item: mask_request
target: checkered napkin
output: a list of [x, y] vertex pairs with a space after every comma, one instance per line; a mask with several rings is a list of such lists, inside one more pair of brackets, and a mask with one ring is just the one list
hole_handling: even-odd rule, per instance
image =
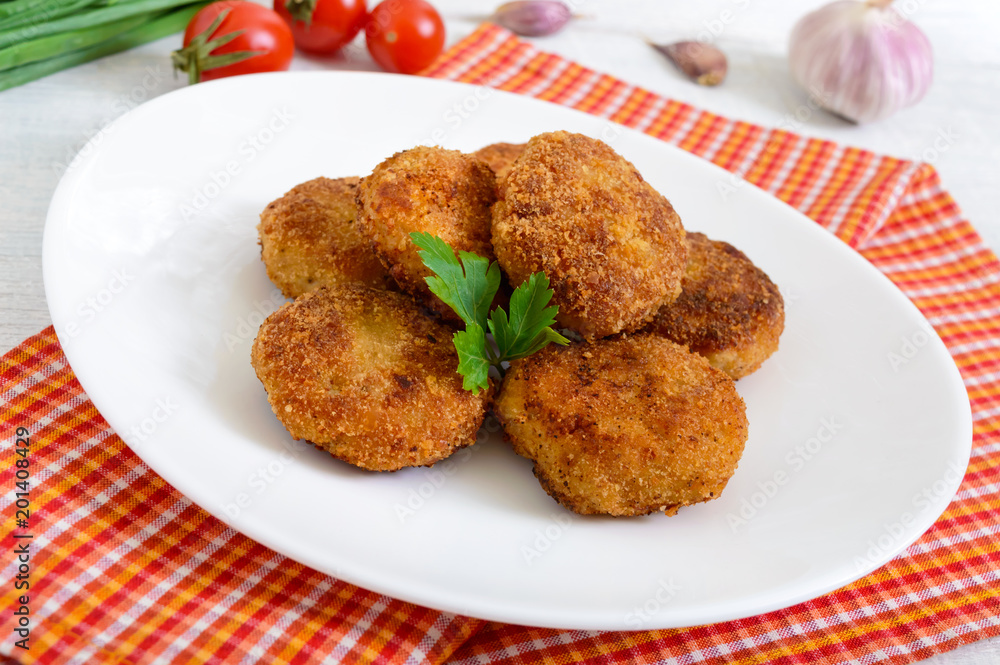
[[[489, 23], [446, 53], [427, 74], [526, 94], [602, 116], [665, 140], [710, 160], [789, 203], [851, 245], [894, 281], [929, 318], [960, 367], [972, 403], [975, 437], [971, 463], [958, 495], [936, 524], [903, 555], [870, 576], [816, 600], [754, 618], [688, 629], [629, 633], [549, 630], [487, 622], [430, 610], [360, 589], [302, 566], [232, 531], [186, 499], [142, 463], [108, 427], [77, 383], [50, 327], [0, 360], [0, 513], [3, 541], [0, 557], [0, 654], [24, 663], [264, 662], [519, 663], [586, 660], [604, 663], [780, 663], [911, 662], [1000, 632], [1000, 552], [996, 537], [1000, 524], [1000, 264], [961, 215], [931, 167], [727, 119], [664, 98], [538, 50]], [[30, 515], [17, 514], [18, 471], [27, 469]], [[29, 627], [29, 651], [16, 646], [22, 616]], [[14, 551], [28, 548], [26, 570]], [[27, 445], [17, 443], [18, 427], [27, 431]]]

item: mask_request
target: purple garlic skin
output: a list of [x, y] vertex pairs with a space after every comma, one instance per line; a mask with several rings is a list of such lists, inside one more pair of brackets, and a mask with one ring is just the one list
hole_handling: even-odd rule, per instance
[[497, 8], [491, 20], [520, 36], [544, 36], [552, 34], [563, 28], [572, 16], [569, 7], [559, 0], [519, 0], [503, 4]]
[[794, 26], [790, 39], [789, 54], [791, 74], [825, 109], [858, 123], [878, 121], [918, 102], [927, 92], [933, 80], [933, 58], [931, 45], [923, 32], [890, 6], [880, 6], [883, 2], [859, 2], [855, 0], [839, 0], [806, 15]]

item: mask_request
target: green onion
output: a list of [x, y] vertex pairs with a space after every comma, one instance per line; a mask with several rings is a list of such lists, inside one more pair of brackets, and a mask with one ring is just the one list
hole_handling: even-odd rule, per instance
[[29, 12], [36, 7], [52, 1], [50, 0], [5, 0], [0, 6], [0, 17], [5, 18], [10, 16], [19, 15]]
[[0, 20], [0, 33], [8, 32], [20, 28], [27, 28], [29, 31], [47, 22], [86, 10], [93, 5], [98, 4], [95, 0], [48, 0], [45, 5], [36, 11], [24, 10], [10, 17]]
[[59, 33], [86, 29], [130, 17], [189, 4], [191, 0], [133, 0], [123, 4], [95, 9], [50, 21], [41, 22], [28, 27], [0, 32], [0, 48], [4, 48], [29, 38], [38, 38]]
[[94, 45], [137, 27], [150, 20], [148, 16], [142, 15], [102, 25], [89, 30], [57, 34], [16, 44], [0, 50], [0, 71], [9, 69]]
[[[120, 52], [183, 30], [195, 13], [208, 3], [198, 2], [166, 13], [145, 17], [146, 21], [141, 25], [97, 44], [71, 51], [43, 60], [0, 72], [0, 90], [5, 90], [71, 67], [86, 63], [101, 57]], [[139, 0], [131, 5], [151, 4]]]

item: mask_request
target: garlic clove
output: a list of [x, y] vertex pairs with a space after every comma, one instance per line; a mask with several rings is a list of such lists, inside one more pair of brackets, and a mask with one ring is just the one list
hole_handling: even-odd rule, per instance
[[490, 20], [522, 36], [544, 36], [552, 34], [563, 28], [572, 17], [569, 7], [559, 0], [518, 0], [500, 5], [495, 11]]
[[919, 101], [927, 93], [933, 78], [933, 59], [931, 45], [923, 33], [883, 0], [860, 2], [856, 0], [839, 0], [806, 15], [793, 27], [789, 48], [790, 69], [794, 79], [826, 109], [857, 123], [877, 121]]
[[698, 84], [708, 86], [714, 86], [719, 84], [724, 80], [727, 73], [728, 65], [726, 56], [721, 50], [712, 45], [695, 41], [683, 41], [677, 43], [662, 45], [650, 43], [651, 46], [671, 60], [681, 71]]

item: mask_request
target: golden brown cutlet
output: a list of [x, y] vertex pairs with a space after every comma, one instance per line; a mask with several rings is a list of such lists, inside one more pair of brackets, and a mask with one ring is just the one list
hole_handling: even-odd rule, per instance
[[342, 285], [313, 291], [281, 307], [264, 321], [252, 347], [252, 364], [266, 391], [272, 410], [293, 437], [307, 440], [342, 460], [368, 470], [391, 471], [410, 466], [427, 466], [443, 459], [459, 448], [472, 444], [490, 402], [490, 390], [476, 395], [463, 389], [451, 328], [426, 315], [408, 295], [356, 285]]
[[501, 142], [488, 145], [472, 153], [470, 155], [485, 162], [496, 175], [498, 182], [505, 177], [513, 163], [522, 152], [524, 148], [525, 144], [514, 144]]
[[660, 512], [674, 514], [679, 507], [718, 498], [736, 469], [749, 433], [744, 404], [731, 379], [703, 358], [660, 336], [644, 334], [616, 337], [564, 347], [549, 346], [534, 355], [512, 362], [494, 407], [515, 452], [535, 462], [534, 471], [545, 491], [567, 508], [577, 513], [631, 516]]
[[706, 357], [712, 365], [737, 379], [756, 371], [765, 360], [777, 350], [784, 323], [784, 303], [777, 286], [744, 253], [727, 243], [710, 239], [700, 233], [687, 233], [688, 259], [680, 296], [672, 303], [662, 307], [646, 330], [666, 337]]
[[558, 324], [576, 331], [589, 340], [639, 328], [662, 306], [678, 296], [687, 254], [681, 220], [668, 201], [645, 182], [634, 166], [598, 139], [563, 131], [533, 136], [500, 184], [498, 200], [493, 210], [492, 239], [497, 258], [514, 287], [526, 280], [532, 272], [545, 271], [554, 290], [553, 304], [559, 306]]
[[267, 206], [261, 215], [258, 227], [262, 258], [269, 277], [285, 296], [293, 298], [319, 287], [348, 283], [359, 283], [378, 288], [395, 288], [395, 284], [372, 251], [369, 242], [358, 231], [356, 220], [355, 190], [359, 179], [355, 177], [332, 179], [322, 177], [300, 184]]
[[378, 165], [369, 176], [362, 179], [357, 190], [358, 217], [362, 231], [379, 259], [402, 289], [413, 295], [447, 319], [458, 320], [453, 311], [429, 291], [425, 278], [434, 274], [423, 264], [409, 233], [426, 232], [441, 238], [455, 250], [472, 252], [493, 261], [495, 257], [490, 240], [491, 207], [496, 198], [494, 174], [485, 163], [457, 151], [422, 146], [398, 153]]

